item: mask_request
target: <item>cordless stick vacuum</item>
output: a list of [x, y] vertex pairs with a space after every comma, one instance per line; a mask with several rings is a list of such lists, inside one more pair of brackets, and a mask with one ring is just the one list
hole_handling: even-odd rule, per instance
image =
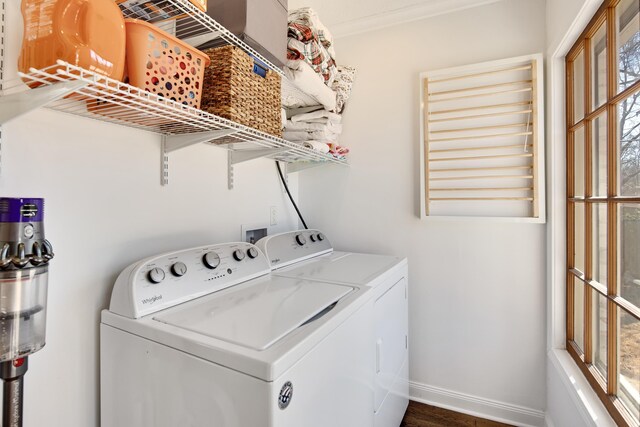
[[37, 198], [0, 198], [0, 377], [3, 381], [2, 427], [21, 427], [23, 423], [23, 377], [28, 368], [28, 355], [40, 350], [45, 344], [46, 310], [48, 271], [48, 263], [54, 256], [51, 244], [45, 239], [43, 223], [44, 211], [44, 200]]

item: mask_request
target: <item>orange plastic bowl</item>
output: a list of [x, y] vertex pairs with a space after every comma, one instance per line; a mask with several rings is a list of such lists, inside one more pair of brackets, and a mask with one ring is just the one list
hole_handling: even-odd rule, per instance
[[111, 0], [22, 0], [22, 12], [24, 23], [24, 34], [18, 67], [21, 72], [28, 73], [30, 68], [42, 69], [53, 66], [60, 60], [118, 80], [122, 80], [125, 66], [125, 30], [124, 19], [118, 6]]

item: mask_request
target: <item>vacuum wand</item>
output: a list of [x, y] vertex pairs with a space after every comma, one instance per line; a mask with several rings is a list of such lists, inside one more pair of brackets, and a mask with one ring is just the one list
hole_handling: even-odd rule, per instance
[[23, 403], [24, 375], [28, 368], [28, 357], [23, 358], [17, 359], [0, 363], [0, 377], [3, 381], [2, 427], [23, 427]]

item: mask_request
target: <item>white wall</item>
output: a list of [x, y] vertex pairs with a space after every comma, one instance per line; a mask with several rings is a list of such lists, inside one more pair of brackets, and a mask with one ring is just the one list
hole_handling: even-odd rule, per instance
[[[189, 148], [170, 154], [170, 186], [160, 187], [160, 138], [156, 135], [45, 110], [39, 110], [2, 127], [2, 176], [0, 180], [0, 195], [38, 197], [46, 198], [45, 220], [47, 237], [53, 243], [56, 255], [50, 270], [46, 347], [31, 357], [25, 384], [25, 426], [89, 427], [99, 425], [99, 341], [98, 328], [100, 311], [108, 306], [112, 286], [121, 269], [138, 259], [165, 251], [204, 244], [239, 240], [241, 224], [269, 223], [270, 206], [277, 206], [280, 225], [273, 231], [293, 229], [298, 224], [282, 190], [272, 161], [256, 160], [236, 167], [236, 190], [227, 191], [225, 150], [203, 145]], [[12, 19], [9, 26], [10, 66], [14, 68], [19, 40], [16, 20]], [[289, 180], [297, 194], [297, 178], [294, 174]], [[10, 13], [20, 2], [12, 2]]]
[[413, 397], [466, 412], [472, 412], [521, 424], [542, 425], [545, 404], [545, 225], [494, 222], [454, 221], [423, 221], [419, 219], [419, 72], [545, 51], [545, 2], [537, 0], [509, 0], [337, 40], [338, 62], [359, 67], [352, 100], [347, 106], [341, 141], [352, 149], [350, 170], [328, 169], [303, 172], [300, 179], [302, 211], [314, 227], [324, 228], [336, 247], [349, 250], [398, 254], [408, 257], [410, 273], [410, 374]]

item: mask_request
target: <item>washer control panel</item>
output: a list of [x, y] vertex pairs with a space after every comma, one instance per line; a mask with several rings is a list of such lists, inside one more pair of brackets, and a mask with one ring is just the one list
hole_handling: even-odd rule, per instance
[[325, 235], [319, 230], [299, 230], [265, 237], [256, 243], [256, 244], [268, 258], [272, 269], [276, 269], [316, 256], [331, 252], [333, 249], [331, 244]]
[[251, 244], [242, 242], [205, 246], [163, 254], [145, 259], [129, 266], [120, 274], [113, 289], [110, 307], [110, 311], [131, 318], [138, 318], [158, 311], [229, 287], [269, 273], [270, 269], [269, 262], [262, 252]]

